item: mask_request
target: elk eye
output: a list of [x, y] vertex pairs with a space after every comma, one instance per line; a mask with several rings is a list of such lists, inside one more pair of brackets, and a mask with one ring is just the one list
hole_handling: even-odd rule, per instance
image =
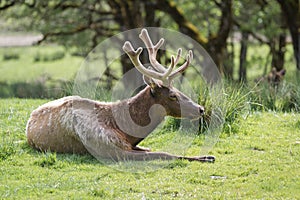
[[175, 94], [171, 94], [170, 93], [169, 98], [173, 101], [177, 100], [177, 96]]

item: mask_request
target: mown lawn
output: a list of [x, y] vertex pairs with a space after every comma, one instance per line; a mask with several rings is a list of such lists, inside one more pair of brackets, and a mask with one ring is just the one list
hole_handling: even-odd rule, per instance
[[[215, 164], [177, 161], [151, 172], [143, 173], [135, 173], [118, 171], [102, 164], [90, 156], [64, 155], [51, 153], [43, 154], [32, 149], [26, 144], [25, 125], [31, 111], [47, 100], [0, 99], [0, 199], [126, 199], [299, 199], [300, 186], [300, 113], [277, 113], [273, 112], [253, 113], [245, 120], [240, 122], [239, 132], [235, 134], [222, 134], [218, 142], [212, 149], [210, 153], [217, 157]], [[200, 136], [193, 142], [190, 152], [199, 152], [202, 137]], [[160, 136], [157, 136], [157, 143], [161, 142]]]

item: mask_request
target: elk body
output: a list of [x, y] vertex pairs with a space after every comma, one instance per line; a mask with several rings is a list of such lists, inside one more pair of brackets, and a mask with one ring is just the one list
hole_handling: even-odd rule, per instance
[[136, 146], [146, 137], [163, 121], [164, 117], [168, 115], [176, 117], [195, 118], [199, 118], [204, 112], [204, 108], [196, 103], [172, 86], [172, 80], [186, 69], [192, 60], [192, 53], [190, 50], [184, 64], [174, 70], [174, 67], [178, 64], [181, 53], [181, 49], [179, 49], [176, 57], [171, 56], [171, 64], [167, 69], [156, 60], [156, 55], [164, 40], [162, 39], [154, 46], [148, 34], [147, 30], [143, 29], [139, 35], [145, 44], [147, 48], [152, 69], [145, 68], [138, 58], [143, 49], [140, 47], [135, 51], [130, 42], [125, 42], [123, 49], [127, 54], [136, 68], [144, 75], [144, 79], [147, 86], [135, 96], [131, 98], [117, 102], [109, 103], [100, 102], [75, 96], [66, 97], [44, 104], [32, 112], [26, 128], [28, 143], [33, 147], [42, 151], [48, 150], [63, 153], [71, 153], [82, 154], [89, 153], [98, 158], [120, 160], [149, 160], [160, 159], [164, 160], [179, 159], [185, 159], [191, 161], [203, 161], [214, 162], [214, 156], [191, 157], [179, 156], [161, 152], [155, 152]]
[[282, 70], [276, 71], [278, 70], [274, 67], [268, 75], [261, 77], [257, 79], [256, 80], [257, 83], [259, 83], [267, 81], [270, 86], [275, 87], [277, 87], [279, 84], [283, 79], [285, 75], [286, 71], [285, 69], [280, 69]]

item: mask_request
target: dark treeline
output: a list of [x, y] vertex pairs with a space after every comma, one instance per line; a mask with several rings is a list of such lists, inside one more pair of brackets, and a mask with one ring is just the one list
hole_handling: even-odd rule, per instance
[[[211, 56], [223, 75], [229, 79], [233, 79], [234, 71], [239, 71], [238, 80], [247, 81], [247, 50], [249, 41], [267, 45], [269, 49], [269, 63], [265, 65], [270, 69], [274, 67], [279, 71], [284, 68], [287, 37], [293, 46], [293, 54], [296, 62], [295, 69], [300, 70], [299, 60], [300, 16], [298, 0], [224, 0], [187, 1], [173, 0], [89, 0], [82, 1], [76, 0], [53, 0], [45, 1], [5, 0], [0, 2], [0, 10], [6, 20], [10, 21], [12, 29], [40, 32], [44, 36], [38, 43], [49, 42], [54, 42], [62, 44], [68, 47], [76, 47], [79, 54], [84, 55], [104, 39], [122, 31], [143, 27], [161, 27], [175, 29], [191, 37], [203, 46]], [[124, 73], [133, 68], [125, 55], [121, 60]], [[236, 55], [231, 46], [240, 41], [240, 55]], [[234, 57], [239, 57], [239, 65], [235, 64]], [[239, 35], [238, 39], [233, 37]], [[265, 73], [269, 72], [266, 68]]]

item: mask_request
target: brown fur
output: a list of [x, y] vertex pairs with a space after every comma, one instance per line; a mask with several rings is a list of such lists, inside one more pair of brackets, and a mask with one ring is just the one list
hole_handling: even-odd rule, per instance
[[279, 71], [276, 70], [276, 68], [272, 68], [271, 72], [267, 75], [260, 78], [256, 79], [256, 82], [259, 83], [267, 82], [267, 83], [271, 85], [269, 86], [276, 87], [277, 87], [283, 79], [285, 75], [286, 71], [287, 70], [283, 69]]

